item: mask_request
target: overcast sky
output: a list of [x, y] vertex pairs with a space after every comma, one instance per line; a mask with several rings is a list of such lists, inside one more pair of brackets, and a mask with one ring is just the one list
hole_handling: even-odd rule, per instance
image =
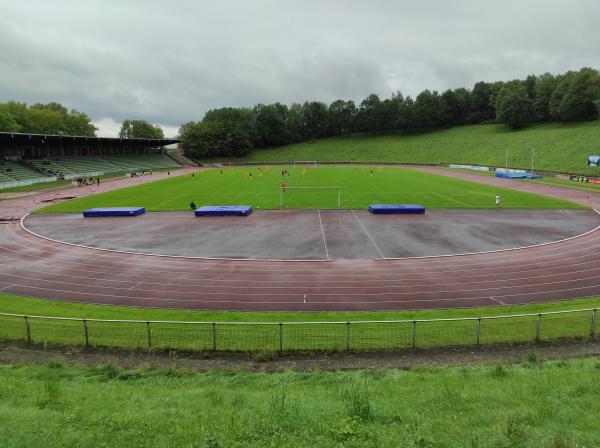
[[199, 120], [211, 108], [227, 106], [251, 106], [257, 103], [347, 100], [359, 101], [372, 92], [388, 98], [394, 90], [413, 97], [425, 88], [440, 90], [472, 85], [479, 80], [506, 80], [545, 72], [558, 73], [587, 66], [597, 68], [600, 55], [600, 0], [419, 0], [295, 0], [132, 1], [54, 0], [0, 0], [0, 102], [15, 100], [30, 103], [56, 101], [90, 115], [102, 136], [116, 135], [124, 118], [145, 119], [163, 126], [166, 136], [175, 136], [180, 123]]

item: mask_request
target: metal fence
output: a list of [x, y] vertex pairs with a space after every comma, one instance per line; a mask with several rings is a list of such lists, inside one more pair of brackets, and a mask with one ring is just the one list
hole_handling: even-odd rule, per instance
[[273, 351], [420, 348], [552, 340], [551, 339], [596, 337], [597, 308], [567, 311], [499, 316], [423, 320], [328, 322], [198, 322], [111, 320], [0, 314], [0, 339], [22, 341], [33, 343], [53, 343], [84, 346], [141, 349], [170, 349], [200, 351]]

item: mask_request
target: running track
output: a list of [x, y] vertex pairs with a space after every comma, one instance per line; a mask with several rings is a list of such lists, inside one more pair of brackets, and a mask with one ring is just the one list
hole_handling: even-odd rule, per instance
[[[43, 201], [113, 189], [133, 183], [147, 182], [166, 176], [158, 174], [147, 178], [110, 181], [96, 187], [40, 193], [0, 202], [0, 291], [30, 296], [104, 304], [178, 308], [211, 309], [324, 311], [329, 310], [397, 310], [401, 309], [467, 307], [540, 302], [551, 300], [600, 295], [600, 229], [575, 239], [549, 245], [499, 253], [411, 260], [362, 260], [323, 262], [263, 262], [167, 258], [106, 252], [69, 246], [37, 238], [21, 229], [18, 219], [34, 208], [44, 205]], [[600, 194], [530, 183], [500, 179], [474, 174], [426, 168], [426, 171], [563, 198], [600, 208]]]

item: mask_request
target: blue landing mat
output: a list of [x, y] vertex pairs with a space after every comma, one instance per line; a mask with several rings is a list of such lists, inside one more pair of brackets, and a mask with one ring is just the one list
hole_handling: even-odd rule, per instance
[[538, 175], [527, 172], [528, 173], [506, 173], [498, 172], [494, 175], [499, 178], [516, 179], [540, 179], [543, 177]]
[[376, 205], [370, 205], [368, 209], [371, 213], [378, 214], [425, 214], [425, 208], [420, 205], [408, 205], [404, 204], [390, 205], [382, 205], [378, 204]]
[[252, 211], [252, 206], [204, 206], [195, 210], [195, 216], [245, 216], [249, 215]]
[[145, 207], [111, 207], [109, 208], [95, 208], [86, 210], [82, 213], [84, 217], [104, 217], [127, 216], [137, 216], [145, 213]]

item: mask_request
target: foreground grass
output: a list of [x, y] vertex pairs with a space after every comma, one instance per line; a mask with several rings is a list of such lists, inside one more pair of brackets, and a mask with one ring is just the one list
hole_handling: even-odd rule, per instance
[[269, 374], [237, 372], [223, 373], [194, 373], [174, 368], [156, 371], [145, 369], [126, 371], [112, 365], [97, 368], [67, 367], [57, 362], [44, 365], [0, 365], [0, 439], [6, 447], [51, 447], [92, 446], [96, 447], [167, 446], [205, 447], [465, 447], [594, 447], [600, 445], [597, 417], [600, 413], [600, 360], [594, 359], [538, 362], [533, 355], [521, 364], [460, 367], [417, 368], [411, 371], [385, 370]]
[[[91, 207], [125, 206], [143, 206], [149, 211], [178, 211], [189, 210], [189, 204], [192, 200], [198, 205], [249, 205], [262, 209], [279, 209], [282, 196], [287, 208], [336, 208], [338, 204], [338, 189], [295, 189], [291, 187], [309, 187], [340, 186], [341, 208], [365, 208], [374, 203], [397, 203], [420, 204], [429, 208], [495, 208], [494, 198], [497, 192], [501, 193], [503, 208], [576, 208], [581, 206], [573, 203], [542, 196], [401, 168], [341, 167], [322, 167], [317, 168], [289, 167], [290, 177], [281, 176], [282, 167], [271, 167], [261, 171], [257, 168], [228, 168], [204, 171], [137, 186], [126, 188], [55, 204], [36, 212], [80, 212]], [[288, 189], [281, 195], [280, 186], [284, 179]]]
[[366, 135], [334, 138], [291, 145], [279, 148], [256, 150], [242, 158], [221, 158], [220, 161], [249, 162], [288, 162], [299, 160], [425, 163], [460, 163], [501, 166], [506, 164], [506, 151], [509, 150], [508, 165], [515, 168], [531, 168], [531, 148], [535, 148], [534, 169], [561, 172], [586, 173], [587, 157], [592, 154], [597, 154], [600, 137], [600, 122], [575, 124], [548, 124], [532, 126], [518, 131], [510, 131], [503, 125], [483, 125], [456, 127], [450, 129], [421, 133]]
[[[39, 343], [55, 343], [126, 348], [241, 351], [375, 349], [419, 347], [433, 347], [546, 340], [561, 338], [586, 338], [592, 334], [593, 313], [589, 311], [577, 311], [565, 314], [544, 315], [539, 321], [536, 315], [496, 319], [440, 321], [414, 323], [409, 320], [478, 317], [595, 308], [599, 303], [598, 299], [584, 299], [539, 305], [463, 310], [447, 310], [388, 313], [262, 313], [150, 310], [63, 303], [4, 295], [0, 303], [0, 312], [29, 315], [28, 320], [22, 317], [0, 316], [0, 338], [11, 340], [28, 340]], [[55, 320], [34, 318], [30, 315], [48, 315], [83, 318], [88, 320]], [[405, 322], [355, 323], [361, 320], [408, 320]], [[99, 322], [92, 319], [128, 319], [142, 322]], [[182, 323], [147, 322], [168, 320]], [[299, 323], [308, 321], [323, 322], [319, 324]], [[247, 322], [241, 326], [234, 322]], [[207, 322], [198, 324], [184, 322]]]

